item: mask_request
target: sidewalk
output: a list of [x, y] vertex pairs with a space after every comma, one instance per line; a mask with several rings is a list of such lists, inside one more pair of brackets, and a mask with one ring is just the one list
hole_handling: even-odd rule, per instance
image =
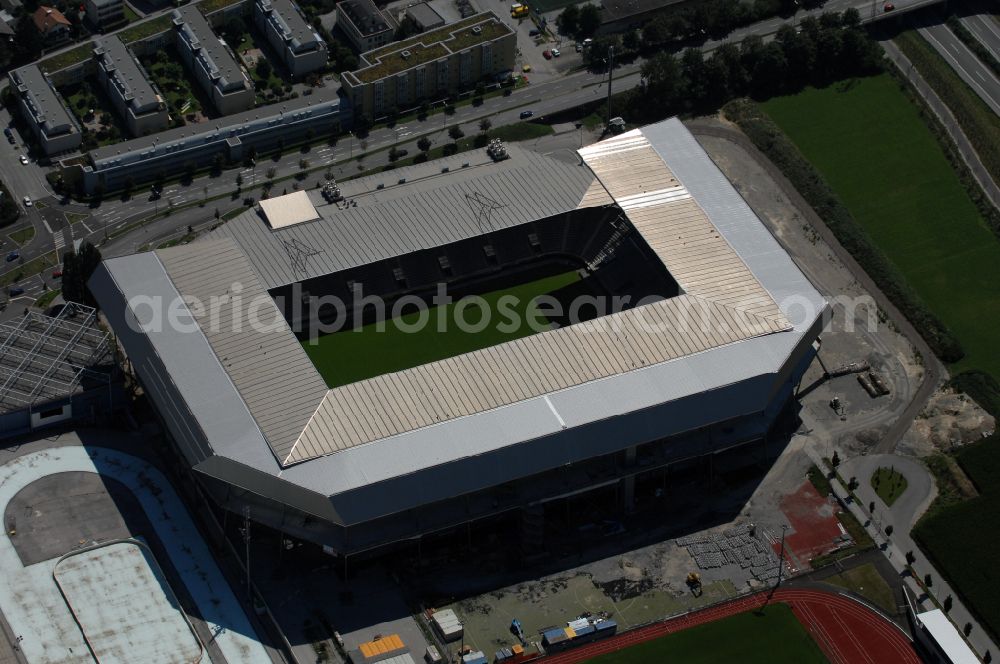
[[[876, 498], [876, 522], [866, 511], [867, 505], [861, 506], [851, 498], [848, 491], [835, 477], [830, 482], [834, 494], [866, 528], [876, 544], [903, 579], [904, 584], [916, 599], [918, 610], [923, 611], [938, 608], [916, 581], [906, 568], [905, 552], [910, 551], [917, 557], [912, 567], [914, 575], [922, 580], [927, 573], [932, 575], [933, 585], [931, 589], [934, 598], [941, 602], [948, 596], [952, 595], [953, 605], [948, 615], [960, 632], [966, 623], [971, 623], [973, 628], [967, 640], [972, 648], [983, 658], [989, 653], [992, 657], [1000, 653], [983, 628], [966, 608], [957, 594], [938, 571], [932, 567], [909, 534], [911, 524], [894, 524], [891, 511], [878, 512], [879, 503]], [[806, 449], [810, 457], [821, 470], [827, 470], [822, 458], [811, 448]], [[892, 536], [888, 539], [884, 534], [884, 527], [891, 524], [893, 528]], [[862, 486], [869, 480], [860, 476], [856, 479]]]

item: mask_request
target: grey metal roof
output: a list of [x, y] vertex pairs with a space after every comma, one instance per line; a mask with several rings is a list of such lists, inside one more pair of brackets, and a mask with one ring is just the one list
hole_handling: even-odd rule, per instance
[[325, 44], [299, 12], [294, 3], [289, 0], [258, 0], [258, 7], [266, 15], [266, 19], [273, 27], [277, 33], [282, 34], [287, 45], [294, 53], [298, 53], [320, 47]]
[[231, 136], [239, 136], [269, 128], [274, 122], [294, 119], [298, 113], [326, 111], [328, 106], [339, 110], [339, 97], [337, 87], [331, 86], [322, 88], [315, 88], [312, 94], [277, 104], [270, 105], [207, 121], [176, 128], [98, 148], [89, 152], [92, 161], [98, 166], [107, 160], [126, 159], [133, 155], [137, 157], [143, 152], [152, 148], [165, 149], [187, 142], [203, 141], [214, 134], [221, 139]]
[[137, 115], [158, 107], [161, 99], [135, 58], [118, 36], [113, 35], [95, 40], [95, 53], [101, 66], [105, 69], [114, 87], [114, 94], [121, 96]]
[[78, 128], [76, 121], [57, 92], [37, 65], [28, 65], [10, 72], [10, 78], [29, 108], [34, 123], [47, 135], [54, 135], [68, 133]]
[[421, 2], [406, 8], [406, 14], [420, 25], [424, 29], [430, 29], [441, 25], [445, 22], [442, 16], [435, 11], [432, 6], [425, 2]]
[[[230, 240], [216, 239], [179, 247], [157, 250], [157, 254], [178, 291], [208, 306], [213, 298], [241, 298], [244, 303], [258, 303], [263, 306], [220, 306], [219, 315], [214, 321], [210, 310], [198, 317], [201, 330], [279, 459], [286, 457], [327, 390], [325, 383], [287, 326], [282, 315], [262, 287], [253, 270], [235, 243]], [[266, 333], [261, 328], [274, 329]]]
[[174, 24], [187, 48], [194, 52], [195, 61], [204, 68], [215, 86], [224, 92], [244, 85], [245, 81], [242, 69], [225, 45], [215, 33], [197, 5], [193, 4], [176, 9], [172, 13]]
[[[230, 237], [236, 241], [269, 289], [416, 251], [519, 225], [576, 208], [595, 179], [589, 170], [561, 162], [509, 145], [510, 159], [499, 163], [464, 155], [367, 177], [361, 182], [344, 183], [345, 196], [359, 201], [358, 207], [340, 209], [332, 205], [317, 206], [320, 219], [273, 232], [255, 210], [244, 213], [213, 232], [211, 237]], [[305, 263], [305, 270], [290, 259], [286, 242], [317, 251]], [[478, 199], [498, 203], [487, 219], [477, 220]], [[441, 174], [442, 166], [450, 167], [449, 174]]]

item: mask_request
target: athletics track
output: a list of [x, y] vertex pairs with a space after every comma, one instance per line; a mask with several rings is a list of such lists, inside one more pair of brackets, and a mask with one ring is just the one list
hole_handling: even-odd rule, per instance
[[[789, 605], [832, 664], [920, 664], [921, 660], [914, 650], [909, 638], [900, 628], [877, 612], [846, 596], [831, 592], [809, 589], [779, 588], [769, 602], [781, 602]], [[545, 664], [577, 664], [602, 654], [616, 651], [644, 642], [760, 607], [767, 597], [765, 593], [759, 593], [617, 635], [609, 639], [592, 643], [539, 660]]]

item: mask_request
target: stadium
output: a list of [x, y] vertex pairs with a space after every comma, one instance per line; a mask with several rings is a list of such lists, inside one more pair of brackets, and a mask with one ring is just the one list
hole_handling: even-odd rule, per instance
[[[570, 497], [613, 488], [619, 509], [630, 509], [638, 486], [676, 466], [766, 439], [793, 402], [795, 387], [812, 358], [828, 306], [678, 119], [612, 137], [580, 150], [577, 165], [511, 146], [503, 161], [469, 153], [341, 183], [345, 201], [323, 202], [318, 192], [300, 192], [264, 201], [192, 244], [105, 260], [89, 285], [178, 452], [213, 501], [341, 557], [369, 555], [495, 517], [515, 520], [525, 555], [542, 549], [549, 508]], [[486, 312], [509, 299], [512, 323], [490, 320], [472, 330], [411, 325], [418, 316], [449, 321], [458, 310]], [[436, 300], [444, 288], [453, 301]]]

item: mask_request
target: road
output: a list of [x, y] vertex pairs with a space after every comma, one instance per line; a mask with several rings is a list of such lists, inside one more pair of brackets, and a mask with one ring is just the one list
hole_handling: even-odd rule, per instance
[[991, 15], [986, 13], [961, 17], [960, 21], [974, 36], [994, 57], [1000, 60], [1000, 23]]
[[[23, 166], [15, 159], [0, 159], [0, 175], [20, 197], [25, 192], [49, 206], [51, 214], [32, 211], [13, 230], [31, 223], [36, 229], [35, 239], [20, 251], [26, 261], [74, 240], [87, 239], [96, 243], [159, 211], [164, 204], [176, 207], [222, 196], [226, 199], [177, 212], [129, 234], [126, 240], [101, 249], [135, 251], [150, 243], [150, 239], [170, 237], [188, 226], [213, 221], [216, 207], [222, 212], [238, 204], [242, 196], [260, 197], [259, 188], [272, 167], [276, 178], [288, 178], [301, 172], [299, 161], [307, 159], [309, 168], [327, 164], [337, 178], [387, 163], [387, 149], [394, 144], [415, 153], [417, 137], [428, 134], [438, 146], [447, 141], [445, 130], [455, 123], [464, 127], [467, 134], [475, 131], [479, 118], [489, 117], [494, 127], [520, 122], [519, 113], [532, 109], [535, 119], [607, 97], [606, 75], [582, 70], [568, 71], [579, 65], [579, 56], [566, 44], [563, 57], [549, 61], [537, 59], [541, 51], [552, 44], [536, 46], [527, 39], [528, 24], [518, 24], [520, 58], [532, 65], [531, 83], [508, 96], [489, 97], [481, 106], [461, 105], [453, 116], [440, 114], [392, 128], [375, 129], [363, 141], [351, 135], [342, 138], [334, 145], [315, 146], [307, 152], [289, 152], [276, 159], [261, 159], [253, 169], [230, 169], [216, 177], [204, 176], [187, 185], [169, 185], [160, 200], [151, 200], [148, 193], [137, 194], [128, 200], [108, 200], [88, 211], [91, 217], [65, 231], [60, 212], [80, 209], [74, 202], [66, 208], [48, 192], [42, 171], [33, 165]], [[723, 40], [707, 41], [702, 48], [708, 53], [723, 43], [754, 34], [769, 38], [785, 22], [795, 24], [808, 15], [817, 15], [823, 11], [842, 11], [853, 6], [861, 12], [863, 21], [876, 20], [891, 16], [881, 11], [881, 5], [855, 0], [831, 0], [820, 10], [802, 11], [787, 19], [773, 18], [735, 31]], [[616, 93], [640, 85], [639, 63], [616, 68], [613, 86]], [[892, 17], [939, 0], [898, 0]], [[40, 278], [26, 284], [27, 295], [58, 284], [47, 276], [44, 287]], [[301, 186], [315, 186], [323, 171], [308, 175]], [[235, 195], [237, 172], [243, 176], [243, 189], [239, 197]], [[275, 192], [291, 189], [291, 181], [277, 184]], [[362, 153], [367, 153], [360, 162], [355, 160]], [[2, 265], [0, 276], [9, 269]]]
[[994, 112], [1000, 115], [1000, 80], [987, 65], [980, 61], [964, 43], [944, 24], [919, 26], [918, 31], [953, 68], [956, 72], [983, 100]]

